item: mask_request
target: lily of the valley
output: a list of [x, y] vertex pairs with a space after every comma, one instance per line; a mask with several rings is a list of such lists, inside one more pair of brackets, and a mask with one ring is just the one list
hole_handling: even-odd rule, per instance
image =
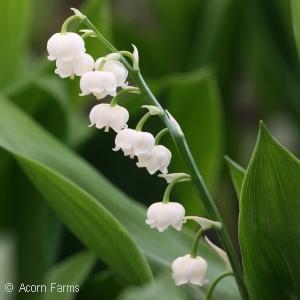
[[109, 94], [109, 95], [114, 96], [116, 95], [116, 91], [117, 85], [116, 78], [113, 73], [109, 72], [101, 71], [91, 71], [84, 74], [83, 75], [80, 80], [80, 87], [82, 91], [82, 93], [78, 95], [83, 96], [92, 93], [97, 97], [95, 98], [99, 100], [103, 98]]
[[146, 224], [150, 225], [151, 228], [157, 228], [161, 232], [171, 225], [173, 227], [178, 230], [181, 230], [182, 225], [184, 222], [183, 218], [185, 213], [185, 209], [181, 204], [174, 202], [162, 203], [164, 202], [153, 203], [148, 209], [147, 214]]
[[110, 126], [115, 132], [119, 132], [122, 129], [127, 126], [126, 124], [129, 118], [129, 114], [127, 110], [123, 107], [117, 105], [112, 107], [110, 104], [100, 104], [93, 107], [89, 116], [90, 118], [91, 123], [90, 127], [94, 125], [96, 125], [96, 127], [100, 129], [104, 127], [105, 127], [105, 131], [107, 132]]
[[167, 168], [170, 163], [171, 157], [172, 155], [170, 151], [165, 147], [161, 145], [159, 145], [153, 147], [152, 153], [151, 155], [147, 154], [140, 154], [138, 157], [139, 162], [138, 160], [137, 166], [141, 168], [142, 167], [146, 167], [146, 168], [151, 175], [155, 173], [158, 169], [159, 170], [164, 174], [168, 173], [168, 169]]
[[122, 129], [117, 135], [115, 139], [115, 143], [116, 147], [112, 150], [117, 151], [121, 148], [125, 156], [130, 155], [130, 158], [134, 158], [134, 156], [138, 156], [142, 154], [147, 154], [147, 155], [151, 154], [153, 149], [155, 140], [154, 139], [153, 135], [147, 132], [138, 131], [131, 129]]
[[47, 49], [49, 53], [48, 59], [52, 61], [53, 60], [58, 59], [61, 61], [69, 61], [75, 58], [80, 58], [85, 51], [86, 51], [83, 40], [80, 35], [72, 32], [67, 32], [65, 33], [56, 33], [48, 40], [47, 45]]
[[[105, 62], [103, 69], [103, 71], [107, 72], [111, 72], [116, 78], [117, 86], [121, 86], [125, 84], [126, 79], [128, 75], [128, 71], [124, 66], [123, 64], [117, 61], [113, 60], [109, 60]], [[95, 70], [98, 70], [99, 66], [103, 59], [103, 57], [100, 58], [95, 61]]]
[[70, 77], [73, 78], [75, 74], [77, 76], [81, 76], [86, 73], [93, 70], [94, 68], [94, 61], [92, 57], [88, 54], [84, 53], [78, 58], [72, 58], [74, 59], [68, 61], [57, 59], [56, 64], [57, 68], [55, 71], [56, 75], [57, 74], [62, 78]]
[[190, 257], [192, 256], [188, 254], [183, 257], [177, 258], [172, 264], [172, 272], [173, 270], [172, 277], [176, 285], [180, 285], [185, 284], [190, 282], [190, 283], [201, 286], [209, 281], [205, 277], [207, 271], [208, 265], [206, 261], [202, 257], [198, 256], [194, 258]]

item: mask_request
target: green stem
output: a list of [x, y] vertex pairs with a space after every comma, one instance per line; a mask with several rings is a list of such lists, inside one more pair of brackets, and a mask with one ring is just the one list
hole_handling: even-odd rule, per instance
[[90, 36], [94, 37], [95, 36], [94, 32], [87, 32], [83, 34], [82, 33], [81, 38], [84, 39]]
[[67, 26], [70, 25], [68, 24], [74, 20], [76, 20], [81, 19], [76, 15], [69, 17], [63, 24], [61, 30], [61, 34], [66, 34], [67, 30]]
[[112, 107], [116, 106], [117, 102], [121, 96], [127, 93], [135, 93], [140, 94], [140, 92], [138, 88], [134, 87], [129, 87], [131, 88], [126, 88], [124, 89], [119, 92], [118, 93], [112, 100], [110, 104], [111, 108]]
[[201, 237], [204, 232], [204, 230], [205, 229], [201, 228], [200, 229], [196, 235], [194, 239], [191, 251], [191, 258], [196, 258], [197, 256], [197, 249], [199, 241]]
[[145, 114], [141, 119], [137, 125], [135, 129], [137, 131], [141, 131], [144, 124], [147, 119], [151, 116], [150, 112], [149, 112]]
[[[180, 155], [187, 168], [192, 180], [191, 181], [210, 219], [218, 221], [222, 224], [222, 229], [217, 232], [224, 249], [227, 254], [234, 273], [235, 277], [241, 296], [243, 300], [248, 300], [249, 297], [242, 269], [223, 221], [211, 196], [196, 165], [186, 141], [184, 135], [179, 135], [177, 131], [174, 127], [165, 113], [161, 116], [161, 118], [169, 130]], [[163, 110], [160, 104], [152, 93], [143, 78], [139, 70], [133, 69], [123, 56], [121, 56], [120, 61], [126, 68], [139, 89], [146, 102], [150, 105], [156, 106]], [[94, 26], [87, 18], [83, 22], [91, 29], [95, 32], [96, 36], [113, 52], [118, 52], [97, 30]]]
[[234, 276], [234, 273], [232, 271], [229, 271], [221, 273], [218, 277], [215, 278], [213, 282], [210, 286], [208, 290], [206, 295], [205, 300], [211, 300], [212, 292], [213, 294], [214, 289], [218, 283], [221, 279], [227, 276], [231, 276], [230, 275]]
[[168, 131], [169, 133], [169, 129], [167, 128], [166, 128], [162, 130], [156, 135], [155, 140], [155, 146], [157, 146], [159, 142], [163, 135], [165, 135]]
[[119, 55], [120, 53], [121, 55], [129, 57], [132, 61], [133, 63], [134, 61], [134, 57], [132, 53], [127, 51], [119, 51]]
[[180, 179], [184, 179], [189, 178], [187, 179], [191, 178], [187, 175], [180, 175], [182, 176], [175, 177], [168, 186], [164, 194], [162, 203], [166, 204], [169, 203], [169, 199], [170, 193], [174, 186]]
[[107, 59], [103, 58], [100, 63], [97, 70], [95, 71], [103, 71], [104, 66], [106, 62], [106, 60]]

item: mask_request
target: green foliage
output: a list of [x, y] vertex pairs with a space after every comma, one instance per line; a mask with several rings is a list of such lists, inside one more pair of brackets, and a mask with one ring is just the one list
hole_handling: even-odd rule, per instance
[[241, 193], [241, 210], [239, 224], [239, 235], [245, 273], [251, 299], [296, 299], [300, 297], [299, 274], [299, 263], [300, 239], [299, 220], [300, 208], [299, 204], [300, 198], [300, 164], [298, 160], [272, 137], [262, 122], [256, 147], [246, 173]]
[[19, 1], [1, 1], [0, 8], [0, 18], [3, 31], [0, 37], [1, 50], [0, 51], [1, 56], [0, 65], [1, 72], [0, 77], [0, 87], [3, 88], [16, 78], [18, 73], [22, 69], [23, 61], [28, 53], [29, 40], [30, 28], [33, 10], [34, 0], [21, 0]]
[[[109, 212], [94, 199], [75, 185], [70, 182], [53, 170], [36, 160], [39, 157], [35, 156], [35, 161], [30, 157], [22, 156], [22, 145], [29, 147], [30, 143], [36, 143], [28, 135], [25, 139], [19, 143], [21, 151], [16, 149], [9, 141], [2, 140], [0, 144], [14, 155], [26, 173], [32, 181], [69, 228], [73, 231], [75, 235], [118, 273], [123, 276], [130, 282], [136, 284], [140, 284], [150, 280], [152, 276], [149, 268], [147, 264], [136, 245], [125, 230]], [[50, 145], [55, 142], [47, 138], [38, 128], [34, 129], [34, 124], [30, 124], [24, 115], [22, 128], [26, 129], [32, 134], [35, 130], [35, 139], [41, 142], [43, 138], [43, 146], [38, 150], [37, 145], [32, 150], [37, 153], [42, 153], [44, 148], [53, 149]], [[57, 151], [55, 155], [61, 158], [65, 157], [64, 151]], [[7, 107], [10, 111], [9, 115], [13, 120], [13, 107], [9, 108], [9, 105], [7, 101]], [[79, 163], [73, 163], [74, 167], [79, 167], [75, 172], [81, 173]], [[2, 112], [5, 113], [5, 100], [2, 99], [1, 103], [3, 108]], [[16, 118], [22, 123], [22, 116], [16, 112]], [[62, 163], [61, 168], [67, 169]], [[5, 119], [3, 115], [1, 119]], [[67, 160], [66, 156], [63, 160]]]
[[[190, 251], [193, 233], [185, 228], [192, 227], [189, 222], [181, 233], [171, 229], [161, 234], [145, 225], [146, 206], [161, 200], [166, 184], [164, 180], [149, 175], [145, 169], [138, 169], [134, 162], [112, 151], [114, 136], [89, 127], [88, 115], [91, 107], [99, 103], [92, 97], [79, 97], [79, 80], [62, 79], [54, 74], [55, 62], [47, 61], [46, 44], [50, 36], [59, 31], [63, 22], [72, 13], [63, 1], [3, 0], [0, 4], [0, 23], [2, 30], [0, 38], [0, 90], [8, 98], [0, 98], [0, 227], [10, 230], [16, 242], [13, 246], [17, 258], [0, 272], [3, 282], [11, 280], [7, 269], [18, 270], [16, 283], [40, 284], [45, 275], [55, 271], [58, 276], [64, 273], [59, 262], [69, 257], [75, 269], [82, 268], [79, 294], [66, 296], [82, 299], [115, 299], [120, 291], [124, 290], [120, 297], [136, 299], [161, 296], [188, 299], [203, 299], [207, 285], [197, 288], [189, 286], [175, 287], [168, 278], [172, 261]], [[242, 6], [238, 0], [199, 0], [136, 1], [85, 0], [80, 2], [80, 10], [87, 15], [105, 37], [120, 50], [131, 51], [134, 43], [139, 49], [141, 71], [154, 94], [165, 108], [179, 121], [196, 162], [229, 230], [235, 246], [238, 250], [237, 228], [238, 208], [227, 170], [222, 169], [222, 157], [225, 152], [234, 160], [246, 166], [254, 142], [253, 138], [258, 120], [264, 119], [277, 139], [299, 157], [300, 94], [299, 43], [300, 22], [299, 1], [247, 1]], [[263, 129], [254, 156], [247, 171], [242, 196], [250, 201], [242, 199], [240, 236], [247, 279], [250, 284], [250, 293], [253, 298], [265, 287], [271, 298], [290, 298], [297, 293], [297, 284], [291, 286], [297, 273], [296, 245], [298, 228], [295, 220], [298, 209], [294, 201], [299, 186], [292, 170], [297, 163]], [[96, 211], [107, 216], [122, 228], [124, 235], [131, 246], [125, 249], [135, 249], [149, 279], [149, 264], [157, 282], [156, 288], [150, 285], [128, 290], [129, 283], [112, 271], [122, 255], [115, 250], [99, 253], [106, 241], [97, 247], [103, 237], [95, 230], [109, 230], [95, 215]], [[172, 192], [171, 199], [183, 203], [189, 215], [205, 214], [190, 183], [181, 183]], [[143, 112], [139, 107], [145, 104], [140, 96], [130, 95], [121, 99], [120, 104], [126, 107], [130, 114], [129, 127], [135, 126]], [[198, 253], [209, 262], [207, 278], [211, 280], [225, 269], [221, 261], [201, 242]], [[239, 299], [234, 279], [228, 277], [217, 286], [212, 299]], [[239, 199], [245, 171], [228, 157], [227, 162], [236, 193]], [[186, 172], [185, 168], [169, 136], [165, 136], [160, 142], [173, 150], [169, 172]], [[71, 255], [84, 247], [97, 248], [95, 252], [108, 265], [96, 265], [94, 275], [90, 271], [93, 257]], [[87, 38], [86, 43], [87, 52], [96, 58], [109, 52], [97, 39]], [[39, 293], [5, 293], [0, 299], [39, 300]], [[163, 128], [157, 117], [152, 118], [145, 125], [146, 130], [154, 134]], [[87, 28], [75, 21], [69, 31]], [[70, 266], [66, 276], [72, 281], [77, 279]], [[69, 226], [84, 244], [67, 231], [65, 224]], [[133, 256], [129, 255], [129, 262], [134, 269]], [[118, 272], [127, 277], [120, 264]], [[85, 222], [85, 213], [94, 217]], [[280, 170], [277, 175], [271, 170]], [[71, 210], [76, 216], [68, 215]], [[267, 266], [263, 272], [260, 266]], [[264, 300], [266, 294], [259, 294]]]
[[240, 194], [242, 187], [243, 182], [245, 175], [245, 169], [244, 169], [232, 160], [227, 156], [225, 156], [225, 159], [227, 163], [230, 173], [235, 189], [237, 195], [239, 200], [240, 200]]
[[[83, 283], [91, 271], [95, 263], [95, 257], [91, 252], [84, 251], [73, 256], [53, 267], [46, 273], [44, 283], [43, 283], [48, 289], [48, 293], [43, 293], [40, 300], [71, 300], [76, 298], [76, 288], [80, 289]], [[63, 285], [70, 286], [69, 290], [74, 292], [67, 292], [67, 288], [62, 293]]]
[[[155, 270], [166, 266], [170, 268], [172, 261], [179, 256], [189, 253], [193, 238], [189, 235], [181, 236], [181, 241], [176, 248], [170, 247], [175, 239], [179, 242], [178, 232], [171, 231], [161, 234], [145, 225], [141, 227], [144, 222], [146, 214], [145, 208], [132, 201], [119, 191], [91, 167], [70, 150], [66, 148], [31, 120], [17, 108], [2, 97], [0, 102], [2, 109], [0, 113], [0, 146], [14, 155], [26, 173], [45, 198], [57, 212], [61, 218], [87, 247], [91, 249], [110, 266], [129, 281], [140, 283], [150, 278], [147, 266], [134, 243], [123, 228], [106, 209], [112, 212], [119, 221], [135, 240]], [[208, 273], [212, 278], [218, 274], [222, 268], [222, 262], [215, 263], [216, 255], [210, 248], [201, 248], [201, 255], [210, 262], [211, 267]], [[230, 286], [224, 285], [222, 289], [223, 294], [228, 294], [233, 300], [237, 292], [235, 285], [232, 281]], [[94, 200], [93, 195], [102, 205]]]

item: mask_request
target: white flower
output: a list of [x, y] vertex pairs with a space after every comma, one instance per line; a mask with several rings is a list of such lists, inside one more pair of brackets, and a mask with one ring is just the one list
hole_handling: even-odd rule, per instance
[[110, 72], [96, 71], [91, 71], [84, 74], [83, 75], [80, 80], [80, 87], [82, 91], [82, 93], [78, 95], [82, 96], [87, 95], [91, 93], [93, 93], [96, 97], [99, 100], [109, 94], [109, 95], [114, 96], [116, 95], [116, 91], [117, 85], [115, 76]]
[[176, 285], [181, 285], [190, 282], [193, 284], [201, 286], [209, 281], [204, 279], [208, 266], [207, 262], [199, 256], [195, 257], [197, 258], [193, 258], [188, 254], [183, 257], [177, 258], [172, 264], [172, 272], [173, 270], [172, 277]]
[[117, 135], [115, 139], [115, 141], [116, 147], [112, 150], [117, 151], [121, 148], [125, 156], [130, 155], [130, 158], [132, 158], [141, 154], [151, 154], [151, 152], [154, 146], [155, 140], [152, 134], [146, 132], [136, 131], [132, 129], [122, 129]]
[[138, 157], [139, 160], [137, 164], [138, 167], [146, 167], [148, 171], [151, 175], [155, 173], [158, 169], [159, 170], [164, 174], [168, 173], [168, 169], [167, 168], [170, 162], [172, 154], [171, 153], [167, 148], [161, 145], [159, 145], [153, 147], [152, 153], [151, 155], [145, 154], [140, 154]]
[[83, 54], [80, 58], [73, 58], [73, 59], [69, 61], [65, 61], [58, 59], [57, 58], [56, 64], [57, 68], [54, 72], [59, 75], [62, 78], [71, 77], [75, 76], [73, 75], [81, 76], [85, 73], [93, 70], [94, 66], [94, 61], [92, 57], [88, 54], [84, 53]]
[[70, 33], [68, 32], [64, 34], [58, 33], [54, 34], [47, 42], [47, 49], [49, 53], [48, 59], [52, 61], [53, 60], [58, 59], [62, 61], [69, 61], [75, 58], [80, 58], [85, 51], [86, 51], [83, 40], [80, 35], [72, 32]]
[[[103, 69], [103, 71], [110, 72], [114, 74], [116, 78], [117, 84], [117, 86], [121, 86], [125, 84], [126, 79], [128, 75], [128, 71], [127, 70], [122, 63], [119, 62], [114, 60], [109, 60], [105, 62]], [[100, 58], [95, 61], [95, 70], [98, 70], [98, 68], [100, 64], [103, 59], [103, 57]]]
[[147, 214], [146, 224], [150, 225], [151, 228], [157, 228], [161, 232], [165, 230], [169, 225], [173, 226], [176, 230], [181, 230], [182, 225], [184, 222], [183, 218], [185, 214], [185, 209], [181, 204], [174, 202], [162, 203], [164, 202], [153, 203], [148, 209]]
[[110, 106], [110, 104], [100, 104], [93, 107], [90, 114], [90, 120], [92, 124], [89, 126], [94, 126], [92, 125], [96, 124], [96, 127], [100, 129], [104, 127], [105, 127], [105, 131], [107, 132], [109, 127], [111, 127], [115, 132], [119, 132], [120, 130], [126, 126], [126, 122], [127, 122], [129, 118], [129, 114], [127, 110], [123, 107], [117, 105], [113, 107]]

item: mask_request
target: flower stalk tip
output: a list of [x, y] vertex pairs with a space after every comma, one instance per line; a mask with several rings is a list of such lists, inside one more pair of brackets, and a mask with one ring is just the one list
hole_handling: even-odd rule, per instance
[[139, 57], [138, 50], [136, 46], [132, 44], [133, 48], [134, 48], [133, 55], [134, 58], [133, 63], [133, 69], [135, 70], [139, 70]]
[[184, 135], [179, 124], [178, 123], [174, 118], [169, 112], [168, 110], [165, 110], [168, 116], [170, 121], [176, 130], [179, 135], [182, 136]]
[[69, 9], [73, 10], [74, 14], [80, 18], [82, 22], [83, 21], [86, 19], [87, 19], [87, 17], [81, 13], [78, 9], [72, 8]]
[[222, 228], [222, 224], [219, 222], [212, 221], [208, 219], [200, 217], [194, 216], [186, 216], [184, 217], [186, 220], [189, 219], [196, 221], [203, 229], [203, 230], [207, 230], [211, 228], [214, 228], [216, 230], [220, 230]]
[[151, 115], [157, 115], [162, 116], [163, 114], [163, 113], [162, 109], [159, 108], [155, 106], [148, 105], [144, 105], [140, 107], [145, 108], [147, 108], [149, 111]]

